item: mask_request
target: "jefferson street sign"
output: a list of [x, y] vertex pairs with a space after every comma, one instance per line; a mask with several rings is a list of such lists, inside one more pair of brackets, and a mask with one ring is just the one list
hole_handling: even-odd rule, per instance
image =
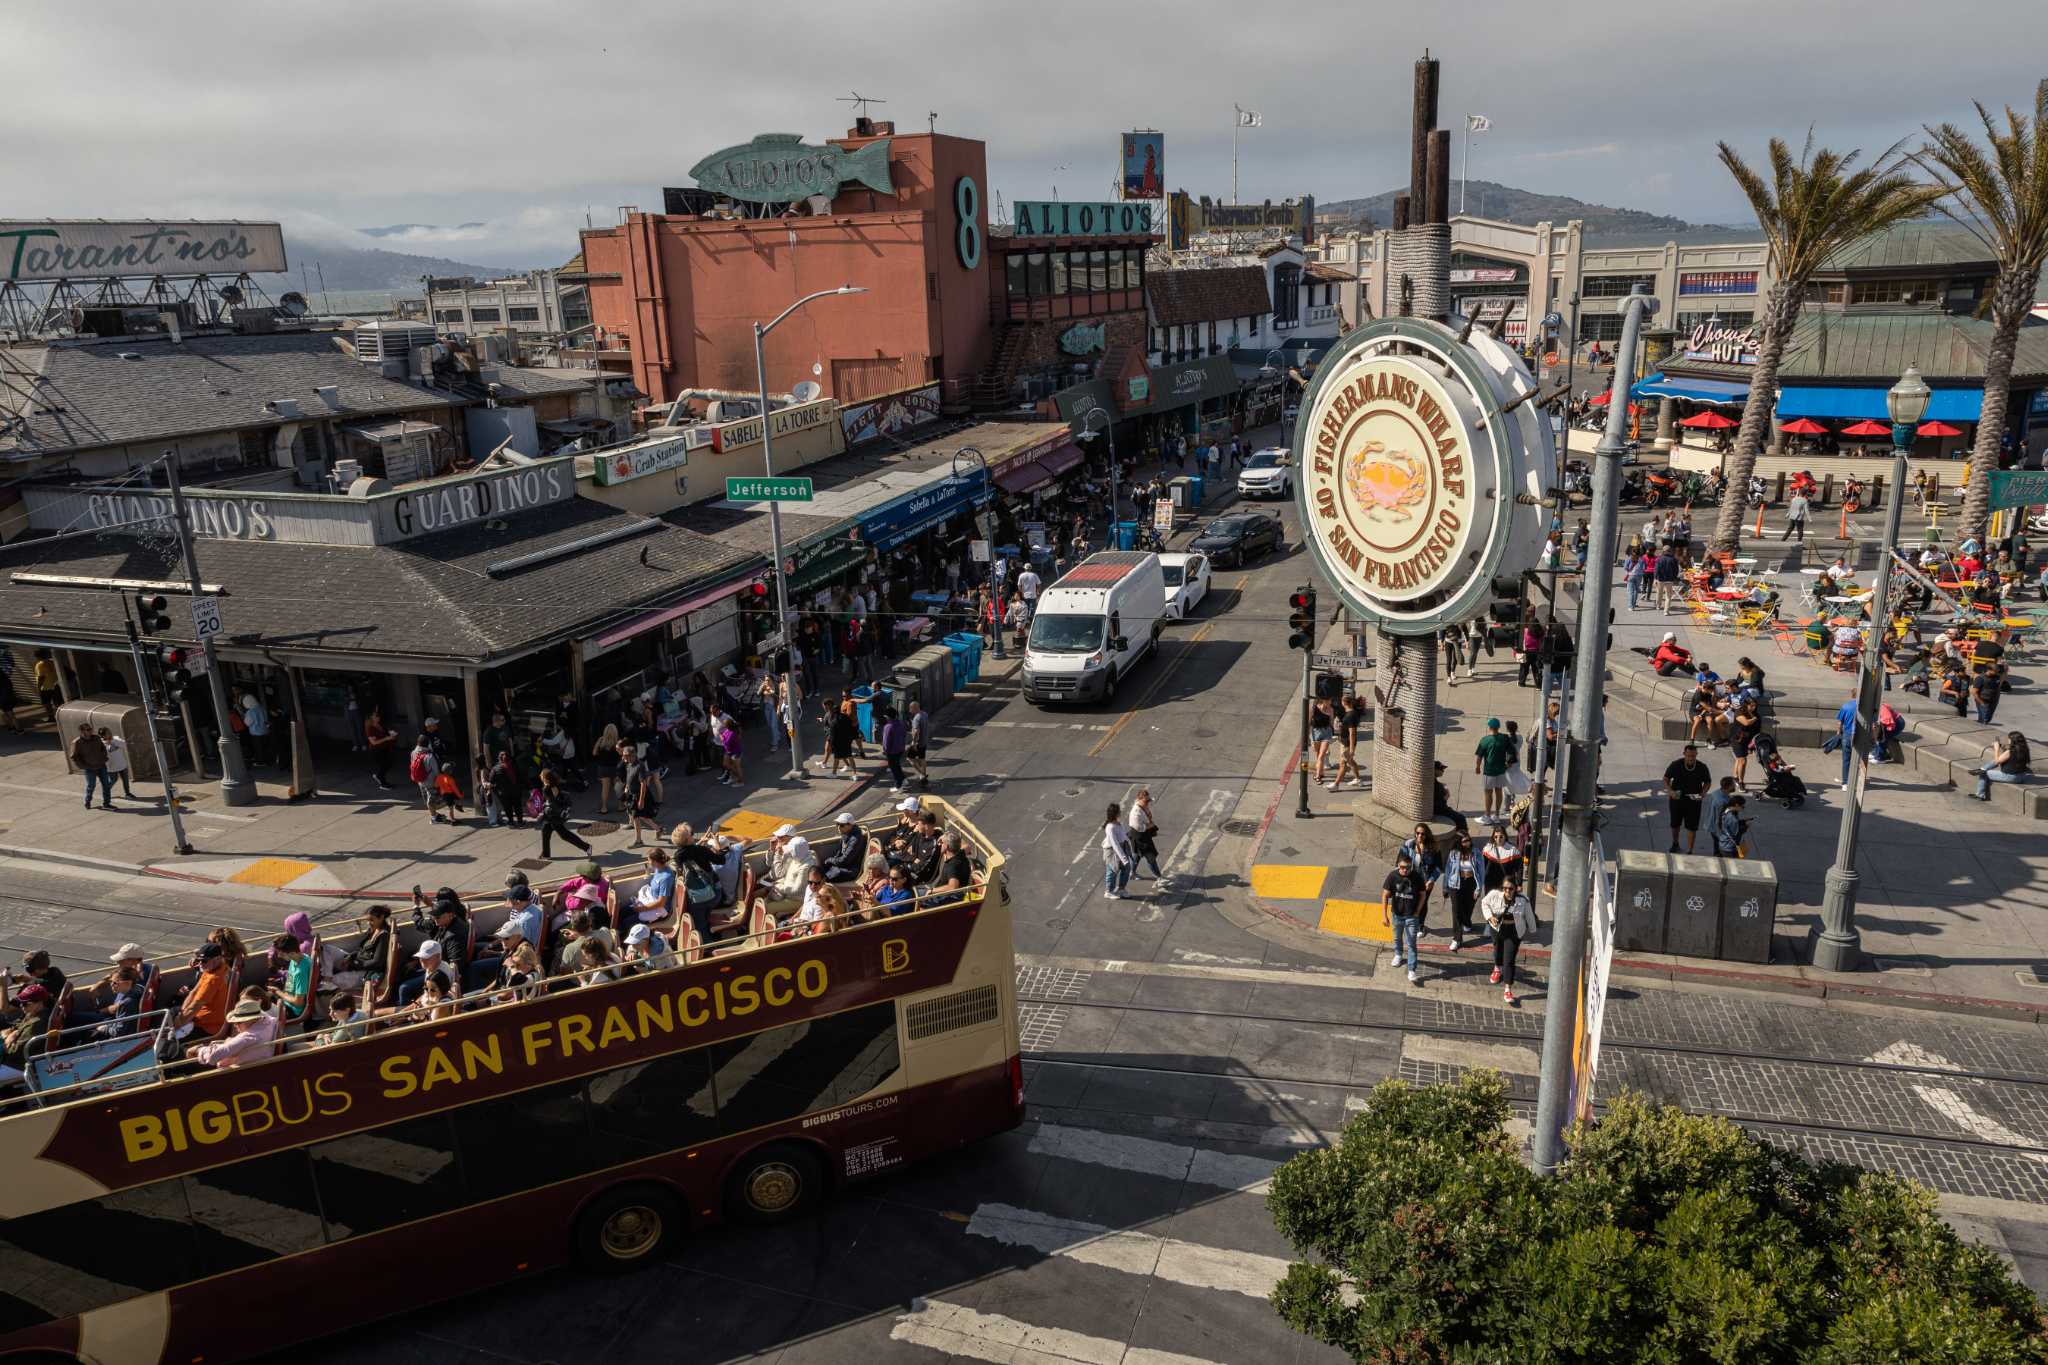
[[1311, 667], [1318, 670], [1347, 671], [1360, 671], [1373, 667], [1374, 661], [1371, 657], [1319, 652], [1311, 654]]
[[728, 477], [725, 482], [727, 500], [737, 502], [810, 502], [813, 496], [813, 480], [808, 477]]

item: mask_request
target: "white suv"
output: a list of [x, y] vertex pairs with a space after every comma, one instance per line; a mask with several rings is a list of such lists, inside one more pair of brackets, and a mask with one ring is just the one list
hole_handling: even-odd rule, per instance
[[1237, 478], [1237, 491], [1241, 497], [1274, 497], [1285, 499], [1291, 496], [1292, 483], [1289, 451], [1280, 447], [1261, 449], [1248, 457]]

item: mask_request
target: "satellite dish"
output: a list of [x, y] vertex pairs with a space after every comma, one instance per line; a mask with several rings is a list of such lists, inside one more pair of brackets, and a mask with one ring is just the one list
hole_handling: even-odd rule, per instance
[[800, 404], [812, 402], [822, 395], [822, 386], [814, 380], [805, 380], [795, 385], [792, 390], [792, 396], [795, 402]]
[[279, 298], [278, 310], [290, 318], [303, 318], [309, 313], [309, 307], [303, 295], [297, 291], [288, 291]]
[[243, 300], [243, 292], [239, 286], [231, 283], [221, 287], [219, 293], [222, 300], [230, 305], [239, 305]]

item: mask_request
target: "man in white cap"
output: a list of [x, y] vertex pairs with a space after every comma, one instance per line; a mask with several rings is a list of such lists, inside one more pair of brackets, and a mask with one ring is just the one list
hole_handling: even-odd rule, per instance
[[869, 846], [869, 839], [850, 811], [842, 811], [834, 818], [840, 840], [837, 849], [822, 862], [821, 871], [827, 881], [836, 884], [844, 884], [854, 882], [861, 874]]
[[794, 913], [801, 905], [809, 872], [817, 860], [809, 845], [792, 824], [783, 824], [771, 835], [771, 852], [766, 877], [762, 890], [768, 914], [779, 919]]
[[243, 998], [228, 1012], [227, 1019], [231, 1032], [227, 1038], [199, 1046], [192, 1055], [202, 1064], [228, 1070], [273, 1056], [278, 1030], [278, 1017], [253, 999]]
[[[434, 972], [446, 970], [441, 943], [435, 938], [426, 938], [419, 945], [414, 954], [418, 972], [402, 983], [399, 990], [398, 1003], [402, 1007], [411, 1005], [423, 991], [426, 981]], [[456, 971], [448, 971], [451, 982], [457, 979]]]
[[[529, 921], [522, 914], [515, 912], [494, 933], [492, 950], [488, 953], [480, 953], [471, 961], [464, 975], [464, 990], [471, 991], [487, 988], [497, 981], [503, 963], [516, 952], [522, 943], [534, 941], [528, 937]], [[540, 945], [535, 941], [536, 951]]]
[[147, 985], [157, 970], [145, 961], [145, 954], [140, 945], [131, 942], [124, 944], [108, 957], [113, 967], [107, 976], [89, 988], [75, 992], [66, 1021], [71, 1027], [91, 1023], [110, 1025], [98, 1031], [104, 1037], [133, 1032], [136, 1018], [141, 1012]]
[[626, 934], [625, 959], [629, 962], [644, 961], [648, 967], [658, 971], [676, 964], [672, 950], [665, 937], [644, 922], [633, 926]]

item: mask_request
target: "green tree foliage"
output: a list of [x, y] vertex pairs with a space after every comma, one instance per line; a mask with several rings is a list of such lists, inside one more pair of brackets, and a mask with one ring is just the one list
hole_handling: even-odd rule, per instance
[[1728, 1122], [1622, 1095], [1599, 1122], [1572, 1130], [1569, 1157], [1557, 1179], [1543, 1180], [1525, 1166], [1504, 1127], [1510, 1111], [1499, 1075], [1478, 1071], [1451, 1085], [1423, 1088], [1387, 1081], [1331, 1148], [1300, 1155], [1276, 1171], [1268, 1207], [1299, 1255], [1271, 1299], [1292, 1327], [1369, 1362], [1583, 1362], [1868, 1365], [2048, 1365], [2048, 1315], [1995, 1254], [1963, 1242], [1938, 1218], [1932, 1193], [1909, 1182], [1840, 1164], [1819, 1164], [1755, 1138]]

